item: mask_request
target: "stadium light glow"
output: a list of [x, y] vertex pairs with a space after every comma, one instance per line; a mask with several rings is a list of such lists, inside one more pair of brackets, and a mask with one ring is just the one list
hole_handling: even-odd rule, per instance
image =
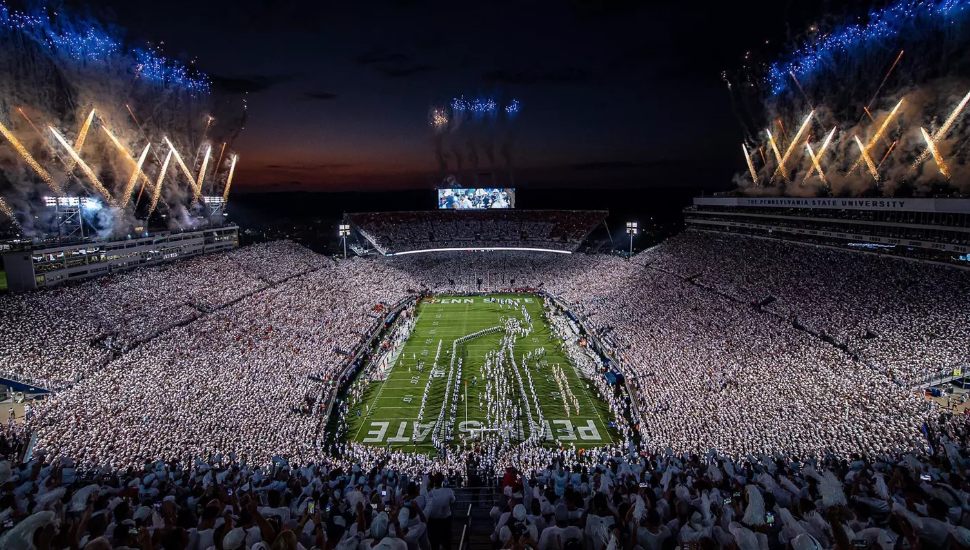
[[338, 235], [340, 236], [343, 246], [343, 251], [344, 259], [348, 258], [347, 257], [347, 252], [346, 241], [347, 237], [351, 235], [350, 224], [339, 224], [338, 229]]
[[639, 232], [638, 221], [626, 222], [626, 233], [629, 235], [630, 241], [629, 257], [632, 257], [633, 247], [633, 239]]
[[80, 199], [77, 197], [65, 197], [45, 196], [43, 199], [46, 207], [76, 207], [80, 205]]

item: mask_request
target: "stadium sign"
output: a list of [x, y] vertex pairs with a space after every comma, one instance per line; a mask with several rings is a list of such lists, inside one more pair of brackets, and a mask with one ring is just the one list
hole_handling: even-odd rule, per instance
[[903, 198], [809, 198], [787, 197], [699, 197], [693, 199], [694, 206], [727, 207], [782, 208], [852, 210], [914, 212], [941, 213], [970, 213], [970, 199]]

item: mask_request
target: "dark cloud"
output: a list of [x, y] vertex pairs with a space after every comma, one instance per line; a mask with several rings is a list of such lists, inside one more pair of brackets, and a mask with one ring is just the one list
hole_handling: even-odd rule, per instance
[[585, 16], [612, 16], [619, 15], [626, 16], [631, 15], [644, 7], [644, 3], [637, 0], [572, 0], [570, 3], [578, 15]]
[[652, 170], [663, 169], [667, 167], [681, 167], [691, 161], [681, 159], [660, 159], [648, 161], [610, 160], [573, 163], [567, 166], [570, 170], [577, 171], [597, 171], [620, 170], [627, 170], [648, 168]]
[[386, 49], [376, 49], [364, 53], [353, 59], [357, 64], [370, 67], [379, 74], [388, 78], [402, 78], [435, 70], [434, 66], [416, 61], [409, 55], [399, 52], [393, 52]]
[[243, 75], [237, 76], [211, 75], [211, 79], [213, 84], [216, 89], [222, 92], [231, 94], [252, 93], [259, 93], [270, 89], [278, 85], [295, 79], [298, 75], [292, 74], [287, 74], [283, 75]]
[[603, 170], [622, 169], [639, 168], [644, 166], [648, 163], [629, 161], [590, 161], [592, 162], [574, 163], [569, 165], [569, 168], [576, 171]]
[[274, 170], [291, 171], [318, 171], [337, 170], [349, 168], [353, 166], [351, 163], [291, 163], [289, 164], [274, 164], [266, 165], [265, 168]]
[[574, 67], [560, 67], [562, 68], [513, 70], [497, 69], [483, 73], [483, 79], [487, 82], [495, 84], [511, 84], [522, 85], [545, 84], [574, 84], [586, 82], [591, 78], [588, 71]]
[[381, 74], [389, 78], [397, 78], [408, 77], [416, 74], [423, 73], [435, 70], [435, 68], [429, 65], [419, 64], [401, 66], [397, 65], [383, 65], [375, 66], [375, 69]]
[[371, 50], [360, 55], [355, 58], [356, 63], [362, 65], [385, 64], [406, 64], [411, 62], [410, 57], [402, 53], [396, 53], [381, 49], [382, 50]]
[[337, 98], [337, 94], [332, 92], [322, 91], [309, 91], [304, 93], [304, 99], [324, 101], [333, 100]]

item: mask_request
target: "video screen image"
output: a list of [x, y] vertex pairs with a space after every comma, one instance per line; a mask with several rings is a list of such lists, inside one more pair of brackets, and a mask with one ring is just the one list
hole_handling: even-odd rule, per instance
[[514, 208], [515, 196], [515, 190], [511, 188], [447, 188], [438, 190], [438, 209], [466, 210], [495, 209], [503, 209]]

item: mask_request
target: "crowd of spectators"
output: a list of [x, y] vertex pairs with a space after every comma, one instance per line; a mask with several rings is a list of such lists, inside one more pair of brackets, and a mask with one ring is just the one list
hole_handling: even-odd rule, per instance
[[63, 388], [104, 366], [111, 357], [113, 350], [123, 350], [150, 339], [172, 327], [198, 318], [201, 312], [209, 311], [266, 287], [272, 282], [325, 265], [330, 261], [292, 242], [275, 242], [242, 248], [226, 253], [194, 258], [179, 262], [105, 277], [87, 283], [57, 287], [41, 292], [0, 296], [0, 330], [6, 336], [0, 340], [0, 374], [49, 388]]
[[929, 375], [967, 363], [970, 353], [970, 285], [965, 271], [940, 265], [903, 261], [894, 258], [817, 246], [793, 246], [783, 242], [718, 233], [687, 232], [638, 257], [646, 265], [686, 277], [747, 302], [766, 302], [765, 308], [844, 344], [869, 364], [903, 384], [915, 384]]
[[466, 211], [440, 210], [424, 212], [361, 213], [348, 215], [351, 223], [383, 254], [439, 248], [510, 247], [541, 248], [574, 252], [596, 226], [605, 222], [606, 211], [562, 211], [496, 210]]
[[[919, 428], [931, 410], [899, 380], [902, 364], [932, 366], [938, 352], [958, 355], [957, 335], [967, 328], [967, 312], [958, 305], [963, 272], [850, 253], [829, 262], [825, 277], [804, 278], [822, 286], [820, 279], [862, 285], [850, 272], [866, 270], [871, 284], [868, 292], [882, 297], [876, 306], [848, 291], [823, 288], [813, 303], [784, 272], [810, 268], [790, 261], [795, 256], [817, 266], [831, 251], [806, 246], [781, 248], [769, 242], [688, 232], [629, 261], [606, 255], [536, 256], [521, 252], [481, 254], [454, 253], [379, 259], [353, 259], [336, 264], [289, 243], [251, 247], [208, 258], [216, 272], [204, 294], [210, 308], [196, 308], [189, 322], [155, 323], [145, 335], [116, 328], [111, 337], [139, 343], [112, 348], [97, 340], [90, 323], [59, 340], [45, 340], [55, 361], [45, 362], [15, 349], [31, 341], [4, 340], [9, 350], [3, 369], [33, 380], [51, 380], [65, 362], [68, 374], [51, 400], [38, 409], [36, 423], [41, 446], [84, 463], [129, 466], [144, 458], [171, 459], [235, 452], [257, 462], [280, 454], [299, 464], [320, 459], [320, 410], [327, 410], [353, 352], [378, 325], [386, 308], [424, 291], [471, 292], [504, 288], [538, 288], [561, 299], [616, 358], [630, 387], [645, 448], [703, 453], [712, 448], [734, 456], [783, 450], [797, 454], [905, 452], [921, 447]], [[115, 302], [102, 322], [110, 331], [112, 319], [157, 318], [200, 300], [189, 295], [203, 260], [191, 260], [182, 272], [167, 268], [138, 271], [73, 287], [4, 298], [11, 303], [36, 303], [35, 311], [64, 312], [66, 297], [89, 296], [85, 303]], [[895, 373], [873, 368], [776, 312], [797, 312], [799, 323], [810, 326], [830, 320], [819, 332], [837, 335], [858, 332], [846, 319], [850, 308], [834, 309], [841, 296], [869, 312], [863, 315], [887, 343], [884, 349], [866, 339], [861, 355], [875, 349], [893, 361]], [[43, 330], [28, 319], [26, 325], [9, 316], [5, 321], [16, 334]], [[954, 334], [952, 347], [941, 346], [929, 336], [944, 329]], [[948, 301], [912, 283], [935, 278], [936, 293], [949, 293]], [[764, 307], [757, 305], [772, 291], [780, 297]], [[152, 283], [139, 294], [137, 279], [143, 275]], [[741, 282], [759, 283], [770, 290], [752, 291]], [[932, 308], [911, 297], [917, 292], [931, 302]], [[688, 263], [690, 248], [698, 251], [695, 263]], [[777, 266], [761, 258], [775, 253]]]
[[[467, 478], [472, 462], [487, 472], [510, 471], [496, 515], [495, 545], [562, 549], [578, 529], [587, 548], [663, 548], [686, 543], [763, 547], [829, 547], [863, 539], [872, 547], [970, 545], [965, 427], [960, 420], [939, 421], [937, 412], [907, 384], [942, 365], [966, 360], [969, 282], [963, 271], [889, 258], [689, 231], [629, 260], [604, 255], [442, 254], [333, 262], [291, 243], [273, 243], [41, 292], [0, 298], [0, 327], [14, 336], [0, 340], [0, 372], [58, 390], [37, 408], [27, 428], [36, 438], [31, 463], [0, 463], [0, 520], [7, 521], [0, 548], [17, 536], [64, 545], [242, 548], [280, 543], [280, 547], [425, 546], [416, 532], [430, 531], [428, 502], [441, 477]], [[381, 325], [387, 309], [422, 292], [477, 292], [512, 288], [539, 289], [566, 305], [615, 360], [631, 392], [630, 424], [622, 423], [622, 440], [598, 450], [504, 447], [430, 457], [345, 442], [325, 447], [320, 431], [353, 352]], [[7, 432], [0, 441], [1, 452], [22, 451], [21, 432]], [[621, 400], [600, 377], [595, 380], [608, 399]]]
[[[970, 493], [968, 487], [967, 423], [961, 418], [941, 418], [931, 423], [931, 453], [811, 458], [779, 453], [751, 455], [739, 460], [714, 453], [639, 452], [615, 449], [577, 455], [567, 451], [531, 449], [532, 461], [508, 466], [501, 476], [490, 514], [494, 523], [489, 536], [494, 548], [556, 550], [712, 548], [765, 549], [825, 549], [964, 548], [970, 545]], [[23, 447], [24, 432], [0, 432], [0, 547], [7, 549], [87, 548], [196, 549], [424, 549], [455, 548], [457, 542], [451, 536], [458, 480], [430, 471], [413, 473], [386, 462], [367, 467], [323, 461], [298, 467], [282, 459], [261, 467], [223, 455], [189, 462], [148, 461], [136, 468], [84, 470], [67, 458], [51, 461], [41, 454], [20, 462], [14, 450]]]

